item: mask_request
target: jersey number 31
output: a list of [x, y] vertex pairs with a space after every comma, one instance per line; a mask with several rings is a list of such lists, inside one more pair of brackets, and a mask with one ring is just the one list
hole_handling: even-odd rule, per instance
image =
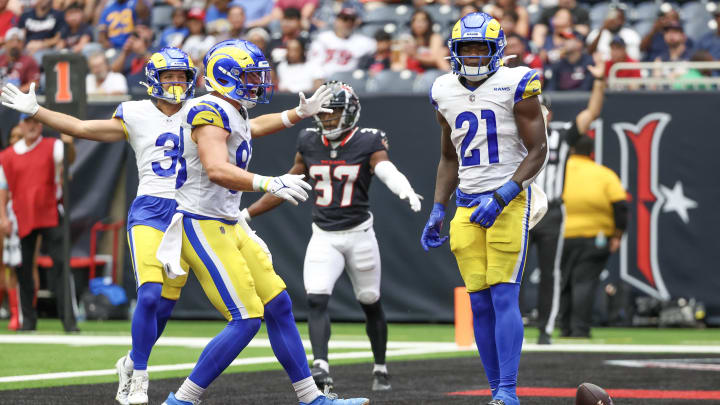
[[[459, 114], [456, 119], [455, 124], [455, 129], [461, 129], [466, 121], [469, 124], [467, 133], [462, 141], [461, 148], [461, 152], [462, 166], [475, 166], [480, 164], [480, 153], [479, 149], [471, 149], [468, 155], [468, 148], [475, 137], [477, 132], [479, 123], [478, 118], [473, 112], [466, 111]], [[497, 130], [495, 115], [492, 110], [481, 110], [481, 119], [486, 121], [486, 127], [488, 151], [488, 159], [490, 164], [499, 162]]]

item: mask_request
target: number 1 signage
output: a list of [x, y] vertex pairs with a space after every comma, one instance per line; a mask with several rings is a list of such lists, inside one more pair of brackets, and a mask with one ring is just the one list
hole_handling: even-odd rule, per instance
[[82, 119], [86, 114], [86, 86], [87, 64], [85, 58], [79, 54], [64, 53], [60, 54], [45, 55], [43, 58], [43, 65], [45, 73], [45, 106], [51, 109], [69, 114]]

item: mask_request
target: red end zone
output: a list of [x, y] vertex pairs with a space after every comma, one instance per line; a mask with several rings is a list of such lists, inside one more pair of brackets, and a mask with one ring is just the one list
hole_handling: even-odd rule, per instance
[[[632, 398], [655, 399], [683, 399], [706, 400], [720, 400], [720, 391], [708, 391], [660, 390], [623, 389], [605, 389], [614, 398]], [[519, 397], [563, 397], [574, 398], [576, 394], [576, 388], [527, 387], [517, 387], [517, 393]], [[491, 396], [490, 389], [474, 390], [451, 392], [446, 395], [477, 396]]]

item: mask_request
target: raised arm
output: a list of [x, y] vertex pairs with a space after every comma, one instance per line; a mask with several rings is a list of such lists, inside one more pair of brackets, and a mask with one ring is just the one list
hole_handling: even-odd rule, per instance
[[3, 87], [1, 96], [3, 105], [29, 115], [43, 124], [65, 134], [75, 137], [106, 142], [113, 142], [125, 139], [125, 130], [122, 123], [119, 119], [97, 120], [91, 120], [83, 121], [69, 115], [47, 109], [39, 106], [34, 90], [34, 83], [30, 85], [29, 93], [22, 93], [14, 84], [8, 83]]
[[[588, 66], [588, 69], [594, 77], [594, 81], [591, 94], [587, 108], [580, 112], [576, 118], [576, 124], [580, 135], [586, 134], [590, 127], [590, 124], [600, 115], [603, 106], [605, 85], [604, 68], [604, 63], [599, 61], [595, 66]], [[573, 144], [572, 140], [570, 143]]]
[[257, 138], [272, 134], [286, 128], [291, 127], [303, 119], [315, 115], [320, 112], [333, 112], [321, 106], [328, 104], [332, 96], [331, 89], [323, 85], [316, 90], [312, 97], [306, 99], [304, 93], [299, 93], [300, 100], [298, 106], [294, 109], [285, 111], [281, 113], [266, 114], [250, 120], [251, 137]]
[[[273, 209], [280, 205], [284, 200], [273, 195], [269, 194], [266, 194], [249, 207], [243, 210], [242, 213], [246, 220], [246, 221], [250, 221], [250, 219]], [[294, 164], [288, 172], [289, 174], [302, 175], [307, 174], [307, 168], [300, 153], [296, 153]]]

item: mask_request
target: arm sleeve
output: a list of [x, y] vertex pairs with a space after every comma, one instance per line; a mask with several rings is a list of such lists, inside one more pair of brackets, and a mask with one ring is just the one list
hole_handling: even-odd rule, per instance
[[57, 165], [62, 164], [64, 155], [64, 146], [63, 142], [59, 139], [58, 139], [54, 142], [53, 149], [53, 159], [55, 164]]
[[404, 199], [409, 194], [414, 193], [413, 189], [405, 175], [400, 172], [393, 163], [387, 160], [383, 160], [375, 165], [374, 172], [381, 181], [395, 194]]
[[615, 228], [624, 231], [627, 229], [628, 215], [628, 205], [627, 201], [617, 201], [612, 204]]

